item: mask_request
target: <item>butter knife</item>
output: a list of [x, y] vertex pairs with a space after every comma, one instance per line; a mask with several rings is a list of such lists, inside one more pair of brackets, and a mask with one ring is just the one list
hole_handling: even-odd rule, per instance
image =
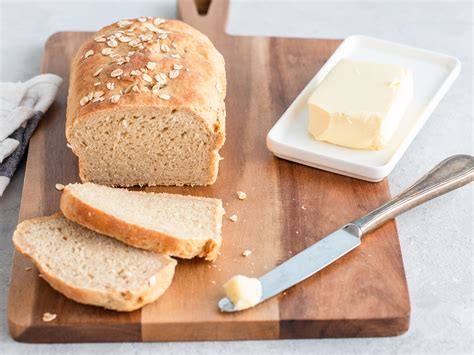
[[[259, 278], [262, 285], [262, 295], [259, 304], [311, 276], [359, 246], [364, 235], [376, 229], [389, 220], [427, 201], [472, 182], [474, 178], [474, 157], [469, 155], [454, 155], [441, 162], [414, 184], [397, 196], [367, 214], [335, 231], [311, 246], [302, 251]], [[234, 306], [228, 298], [224, 297], [217, 303], [222, 312], [235, 312]]]

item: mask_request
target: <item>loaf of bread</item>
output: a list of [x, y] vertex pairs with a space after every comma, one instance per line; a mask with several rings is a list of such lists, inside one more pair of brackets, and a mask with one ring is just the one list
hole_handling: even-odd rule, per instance
[[72, 62], [67, 110], [66, 137], [74, 153], [79, 159], [79, 171], [81, 180], [112, 186], [175, 185], [207, 185], [215, 182], [220, 158], [218, 151], [225, 141], [225, 108], [226, 80], [224, 59], [206, 36], [181, 21], [147, 17], [123, 20], [101, 29], [82, 45]]
[[114, 239], [99, 234], [64, 218], [60, 213], [49, 217], [44, 217], [25, 221], [19, 224], [13, 236], [13, 242], [17, 250], [32, 260], [38, 269], [43, 279], [55, 289], [76, 302], [99, 306], [118, 311], [132, 311], [156, 300], [170, 285], [173, 277], [176, 264], [175, 260], [166, 256], [128, 246]]
[[117, 239], [131, 246], [182, 258], [192, 258], [198, 256], [212, 261], [216, 259], [222, 242], [221, 233], [222, 217], [224, 213], [221, 200], [212, 198], [197, 197], [163, 193], [148, 193], [140, 191], [131, 191], [88, 183], [82, 184], [69, 184], [64, 188], [60, 202], [60, 207], [65, 217], [95, 231]]

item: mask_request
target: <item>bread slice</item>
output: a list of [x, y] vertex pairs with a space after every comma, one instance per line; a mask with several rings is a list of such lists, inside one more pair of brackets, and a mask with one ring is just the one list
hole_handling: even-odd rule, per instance
[[70, 184], [65, 187], [61, 197], [60, 206], [61, 210], [66, 217], [90, 229], [115, 238], [125, 243], [135, 247], [182, 258], [191, 258], [198, 256], [212, 261], [216, 259], [221, 245], [221, 227], [224, 211], [221, 200], [217, 199], [162, 193], [150, 193], [114, 188], [88, 183], [82, 184]]
[[13, 236], [13, 242], [17, 250], [31, 259], [39, 270], [43, 279], [49, 283], [52, 287], [67, 297], [80, 303], [99, 306], [118, 311], [132, 311], [156, 300], [169, 286], [172, 280], [177, 261], [166, 256], [130, 247], [118, 241], [96, 233], [68, 220], [59, 213], [53, 216], [39, 218], [25, 221], [19, 224]]

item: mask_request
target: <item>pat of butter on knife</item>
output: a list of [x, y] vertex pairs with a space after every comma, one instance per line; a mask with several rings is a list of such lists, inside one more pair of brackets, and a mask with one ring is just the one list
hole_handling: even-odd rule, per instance
[[226, 293], [226, 295], [234, 305], [234, 310], [242, 310], [253, 307], [261, 300], [262, 294], [262, 286], [260, 282], [257, 278], [249, 278], [245, 276], [241, 275], [236, 275], [229, 280], [224, 286]]
[[342, 59], [331, 70], [315, 90], [308, 100], [309, 116], [308, 130], [315, 139], [351, 148], [377, 150], [385, 148], [395, 132], [413, 96], [413, 80], [411, 72], [397, 65], [391, 64], [380, 64]]

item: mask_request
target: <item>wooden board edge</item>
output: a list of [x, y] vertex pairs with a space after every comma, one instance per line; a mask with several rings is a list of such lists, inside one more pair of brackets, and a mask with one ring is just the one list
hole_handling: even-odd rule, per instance
[[22, 307], [16, 307], [16, 303], [12, 300], [16, 300], [19, 295], [15, 295], [14, 293], [17, 288], [14, 285], [19, 278], [14, 275], [16, 275], [16, 271], [20, 266], [21, 260], [18, 260], [19, 256], [17, 252], [14, 249], [12, 256], [12, 261], [10, 275], [10, 282], [8, 294], [7, 299], [7, 320], [9, 332], [11, 337], [16, 340], [20, 340], [27, 331], [31, 323], [31, 317], [28, 317], [29, 313], [26, 308]]
[[[399, 331], [395, 334], [390, 334], [386, 336], [398, 336], [403, 334], [407, 332], [409, 328], [410, 324], [411, 314], [411, 301], [410, 294], [406, 272], [404, 259], [401, 244], [397, 221], [395, 217], [394, 219], [385, 223], [387, 224], [391, 224], [395, 232], [397, 243], [397, 250], [399, 255], [400, 261], [401, 272], [403, 279], [403, 296], [399, 299], [403, 302], [400, 308], [400, 313], [397, 317], [389, 318], [392, 320], [397, 320], [398, 327], [395, 327], [394, 331]], [[389, 182], [388, 177], [384, 178], [384, 182], [386, 186], [388, 196], [388, 200], [392, 198], [392, 195]]]
[[280, 339], [307, 339], [324, 338], [385, 337], [400, 336], [408, 331], [410, 323], [410, 314], [405, 315], [407, 316], [379, 319], [351, 320], [346, 319], [342, 320], [306, 320], [282, 321], [280, 327]]
[[270, 320], [234, 322], [227, 321], [221, 322], [210, 322], [174, 323], [162, 323], [156, 324], [150, 323], [142, 325], [142, 331], [143, 337], [142, 341], [146, 342], [157, 341], [221, 341], [244, 340], [272, 340], [279, 339], [280, 333], [280, 321], [276, 319]]
[[[29, 331], [32, 325], [33, 311], [37, 290], [37, 284], [33, 278], [38, 278], [36, 269], [32, 262], [18, 252], [13, 248], [10, 272], [10, 280], [7, 301], [7, 322], [10, 335], [14, 340], [21, 341], [28, 338]], [[24, 208], [26, 199], [28, 194], [24, 192], [28, 187], [23, 183], [18, 220], [18, 224], [25, 219], [27, 213]], [[29, 278], [29, 282], [30, 288], [29, 292], [20, 294], [16, 291], [23, 288], [18, 284], [26, 282], [23, 277]], [[31, 153], [29, 148], [25, 158], [27, 159], [24, 178], [24, 182], [31, 167], [30, 161], [28, 158]], [[32, 268], [32, 273], [31, 271], [24, 275], [20, 274], [25, 272], [26, 268]], [[36, 133], [33, 133], [32, 139]], [[13, 238], [13, 234], [9, 237]]]
[[113, 325], [108, 326], [89, 324], [78, 326], [72, 325], [66, 326], [50, 324], [47, 326], [42, 325], [38, 326], [32, 325], [22, 328], [20, 332], [14, 333], [10, 327], [10, 334], [15, 341], [26, 343], [41, 343], [45, 344], [50, 343], [73, 343], [96, 342], [138, 342], [142, 341], [140, 324], [124, 324], [123, 326]]

